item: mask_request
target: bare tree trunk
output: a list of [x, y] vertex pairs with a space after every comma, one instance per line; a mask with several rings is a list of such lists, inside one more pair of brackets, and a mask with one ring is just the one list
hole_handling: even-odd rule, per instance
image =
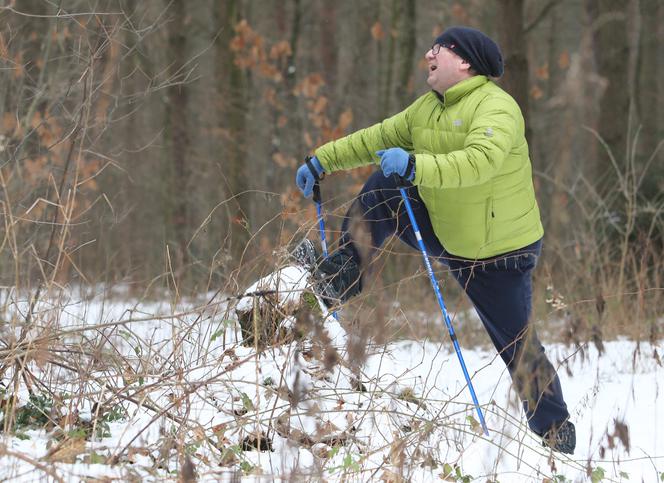
[[[627, 146], [628, 114], [630, 110], [628, 88], [629, 75], [628, 71], [629, 49], [627, 34], [627, 3], [623, 0], [586, 0], [590, 18], [595, 19], [593, 40], [598, 74], [608, 82], [600, 102], [599, 123], [598, 127], [599, 133], [618, 160], [624, 159]], [[598, 176], [607, 173], [604, 162], [600, 162], [595, 172]]]
[[664, 74], [664, 62], [661, 51], [661, 39], [664, 34], [664, 5], [660, 2], [646, 0], [639, 3], [642, 26], [639, 33], [639, 54], [636, 80], [635, 85], [636, 100], [638, 104], [640, 134], [636, 148], [637, 160], [640, 170], [654, 156], [640, 191], [640, 195], [654, 203], [661, 196], [664, 173], [664, 146], [658, 146], [664, 139]]
[[[321, 58], [324, 78], [327, 84], [333, 85], [337, 82], [338, 50], [338, 45], [336, 37], [336, 32], [338, 31], [337, 20], [337, 5], [333, 2], [323, 2], [321, 7], [320, 38]], [[297, 13], [301, 7], [298, 1], [296, 5], [296, 18], [299, 14]]]
[[660, 123], [658, 121], [662, 107], [661, 97], [664, 93], [660, 91], [661, 78], [664, 73], [664, 60], [662, 60], [661, 49], [659, 38], [656, 34], [660, 30], [660, 35], [664, 35], [664, 29], [661, 25], [661, 18], [664, 13], [664, 7], [661, 2], [649, 1], [643, 1], [640, 6], [643, 25], [640, 34], [640, 45], [639, 70], [636, 89], [638, 93], [639, 109], [643, 129], [639, 151], [641, 156], [646, 157], [653, 152], [658, 141], [661, 137]]
[[189, 162], [188, 158], [190, 145], [187, 121], [188, 95], [187, 85], [178, 83], [182, 78], [184, 68], [186, 61], [186, 34], [185, 17], [186, 13], [185, 0], [174, 0], [172, 4], [172, 19], [169, 25], [169, 46], [172, 60], [170, 67], [171, 80], [174, 84], [167, 88], [166, 99], [167, 103], [168, 143], [173, 169], [169, 195], [173, 201], [170, 215], [176, 248], [176, 264], [175, 268], [179, 276], [188, 262], [186, 245], [189, 234], [190, 223], [187, 203], [190, 175], [188, 166]]
[[381, 117], [385, 118], [389, 116], [391, 112], [390, 107], [391, 107], [392, 87], [394, 71], [396, 44], [397, 40], [395, 36], [399, 10], [398, 5], [398, 0], [393, 0], [390, 9], [390, 23], [388, 31], [386, 32], [387, 46], [387, 58], [385, 61], [385, 68], [382, 86]]
[[413, 90], [413, 73], [416, 60], [416, 4], [415, 0], [407, 0], [400, 3], [400, 27], [399, 31], [400, 53], [400, 64], [396, 89], [396, 97], [399, 110], [403, 108], [409, 103], [412, 96]]
[[498, 17], [500, 45], [503, 53], [505, 65], [505, 73], [501, 81], [503, 88], [513, 96], [519, 105], [526, 121], [526, 138], [531, 142], [532, 132], [529, 121], [529, 64], [526, 52], [526, 41], [524, 27], [524, 0], [499, 0]]
[[246, 114], [248, 107], [247, 91], [248, 81], [246, 74], [235, 64], [234, 54], [229, 47], [234, 35], [234, 28], [241, 19], [240, 12], [241, 0], [228, 0], [219, 3], [217, 11], [221, 28], [218, 51], [218, 95], [221, 102], [220, 131], [226, 133], [226, 149], [222, 166], [224, 179], [222, 188], [225, 192], [225, 198], [230, 201], [228, 205], [228, 234], [220, 243], [226, 247], [234, 263], [238, 263], [250, 237], [247, 228], [249, 209], [249, 197], [241, 194], [248, 189], [246, 150]]
[[[664, 138], [664, 60], [661, 55], [657, 55], [657, 94], [657, 114], [656, 121], [658, 142]], [[657, 14], [658, 21], [656, 29], [650, 34], [654, 36], [653, 42], [656, 44], [656, 51], [660, 51], [661, 42], [655, 39], [660, 39], [664, 38], [664, 6], [660, 2]], [[659, 162], [659, 172], [664, 175], [664, 162]], [[664, 152], [660, 152], [658, 160], [664, 160]]]
[[[299, 156], [304, 156], [302, 135], [298, 135], [302, 132], [302, 119], [299, 113], [298, 104], [298, 100], [294, 93], [294, 88], [296, 83], [298, 70], [296, 64], [297, 60], [298, 48], [302, 26], [302, 4], [301, 0], [293, 0], [293, 8], [294, 8], [290, 38], [291, 54], [288, 59], [286, 65], [286, 71], [284, 76], [286, 85], [288, 99], [289, 111], [293, 117], [291, 121], [293, 125], [293, 130], [297, 135], [293, 136], [292, 147]], [[335, 79], [337, 70], [335, 66]]]

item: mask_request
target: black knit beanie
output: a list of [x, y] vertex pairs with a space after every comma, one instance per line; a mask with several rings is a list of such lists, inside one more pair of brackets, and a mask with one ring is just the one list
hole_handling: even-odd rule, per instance
[[467, 27], [450, 27], [443, 32], [440, 36], [436, 38], [435, 43], [447, 48], [451, 50], [468, 62], [475, 71], [480, 74], [492, 77], [500, 77], [503, 73], [504, 69], [502, 55], [498, 46], [493, 40], [478, 30]]

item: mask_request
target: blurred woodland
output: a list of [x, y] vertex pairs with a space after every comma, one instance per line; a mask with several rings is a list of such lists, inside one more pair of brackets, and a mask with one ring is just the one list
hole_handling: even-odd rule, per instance
[[[548, 284], [577, 299], [594, 299], [600, 319], [606, 294], [635, 294], [640, 308], [662, 312], [664, 173], [664, 60], [660, 48], [664, 33], [664, 3], [660, 0], [338, 0], [259, 0], [4, 0], [0, 12], [0, 50], [2, 93], [0, 100], [0, 285], [25, 287], [126, 282], [139, 287], [177, 285], [184, 294], [226, 287], [230, 293], [278, 262], [285, 246], [315, 227], [315, 210], [293, 185], [296, 167], [317, 145], [379, 121], [402, 109], [427, 90], [424, 54], [434, 38], [448, 26], [462, 24], [482, 29], [502, 46], [507, 74], [498, 82], [519, 101], [526, 118], [537, 192], [545, 226], [545, 269]], [[329, 176], [322, 185], [331, 239], [335, 239], [343, 212], [373, 167]], [[417, 268], [419, 259], [396, 257], [385, 276]]]

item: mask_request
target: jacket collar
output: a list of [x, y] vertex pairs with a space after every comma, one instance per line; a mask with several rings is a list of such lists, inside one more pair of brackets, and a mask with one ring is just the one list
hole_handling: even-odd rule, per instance
[[444, 95], [434, 91], [439, 100], [447, 107], [457, 102], [468, 93], [481, 86], [487, 83], [489, 80], [485, 75], [475, 75], [456, 84], [445, 91]]

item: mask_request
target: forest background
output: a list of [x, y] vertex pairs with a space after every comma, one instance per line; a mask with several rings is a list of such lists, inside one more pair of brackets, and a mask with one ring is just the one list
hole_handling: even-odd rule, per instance
[[[35, 298], [52, 287], [126, 284], [134, 294], [162, 288], [178, 297], [217, 290], [236, 295], [251, 281], [282, 263], [285, 249], [316, 226], [314, 206], [295, 189], [294, 173], [304, 157], [321, 144], [395, 114], [427, 90], [424, 55], [435, 37], [451, 24], [477, 27], [498, 41], [503, 51], [507, 74], [497, 82], [517, 99], [526, 119], [536, 189], [545, 228], [545, 250], [535, 281], [541, 311], [560, 311], [568, 322], [566, 334], [573, 338], [625, 333], [657, 339], [661, 330], [664, 229], [664, 148], [664, 61], [658, 39], [664, 38], [664, 2], [657, 0], [369, 0], [357, 1], [155, 0], [140, 2], [120, 0], [19, 0], [0, 6], [0, 219], [0, 286], [28, 288]], [[329, 177], [322, 183], [330, 237], [335, 240], [345, 210], [373, 166]], [[378, 275], [385, 295], [404, 291], [403, 274], [421, 274], [418, 256], [395, 245]], [[408, 290], [428, 290], [425, 276], [407, 277]]]

